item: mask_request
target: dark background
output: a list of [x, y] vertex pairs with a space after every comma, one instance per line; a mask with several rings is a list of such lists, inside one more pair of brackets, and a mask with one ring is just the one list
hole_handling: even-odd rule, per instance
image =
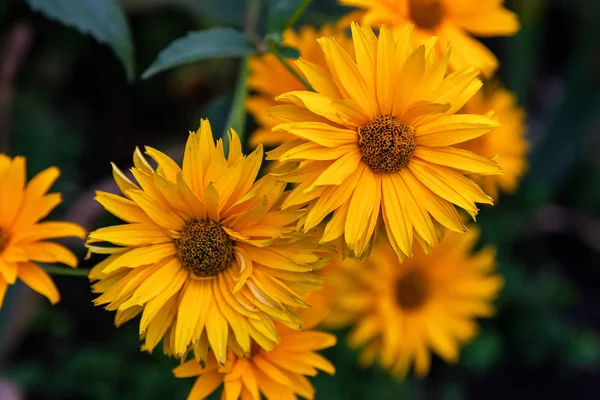
[[[527, 111], [528, 137], [532, 144], [529, 171], [517, 195], [501, 197], [496, 207], [483, 209], [478, 220], [482, 230], [482, 244], [493, 243], [498, 249], [498, 265], [507, 282], [498, 304], [498, 317], [483, 322], [482, 334], [463, 350], [460, 365], [449, 366], [437, 359], [428, 378], [395, 381], [378, 369], [362, 370], [355, 368], [355, 354], [344, 346], [344, 332], [340, 332], [340, 345], [325, 352], [338, 368], [336, 376], [319, 375], [315, 382], [320, 399], [494, 399], [534, 397], [591, 399], [600, 398], [600, 291], [600, 0], [514, 0], [507, 5], [519, 14], [523, 29], [515, 37], [486, 40], [501, 60], [500, 77]], [[93, 202], [94, 189], [112, 190], [109, 161], [127, 169], [135, 146], [152, 145], [179, 157], [189, 130], [197, 128], [200, 116], [209, 117], [216, 133], [224, 130], [239, 63], [235, 60], [214, 60], [193, 64], [142, 81], [139, 77], [164, 46], [189, 31], [212, 26], [242, 27], [244, 4], [243, 0], [123, 0], [135, 43], [136, 79], [128, 84], [124, 71], [109, 48], [30, 9], [23, 0], [0, 0], [0, 145], [11, 155], [27, 155], [30, 176], [51, 165], [59, 165], [63, 174], [53, 190], [62, 191], [66, 201], [52, 216], [74, 220], [91, 229], [111, 221]], [[174, 379], [170, 371], [177, 363], [156, 352], [151, 355], [139, 351], [136, 321], [118, 329], [113, 326], [113, 314], [94, 307], [87, 279], [79, 277], [55, 277], [63, 300], [55, 307], [22, 285], [11, 287], [0, 315], [0, 399], [185, 399], [193, 380]], [[315, 0], [301, 21], [319, 25], [345, 13], [331, 0]], [[72, 243], [82, 258], [86, 254], [81, 244]]]

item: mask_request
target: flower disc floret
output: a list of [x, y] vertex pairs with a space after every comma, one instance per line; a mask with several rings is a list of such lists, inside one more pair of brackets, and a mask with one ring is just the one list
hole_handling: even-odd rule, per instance
[[444, 12], [442, 0], [409, 0], [409, 5], [408, 3], [410, 19], [420, 28], [428, 30], [431, 30], [437, 27], [442, 21], [444, 16]]
[[418, 309], [424, 305], [429, 297], [429, 283], [427, 277], [422, 273], [420, 269], [415, 268], [399, 278], [396, 285], [396, 301], [399, 307], [407, 311]]
[[231, 262], [234, 258], [234, 242], [224, 230], [216, 223], [210, 220], [190, 220], [185, 224], [180, 237], [173, 240], [177, 249], [177, 257], [183, 266], [191, 271], [195, 276], [202, 277], [214, 277], [229, 267]]
[[403, 167], [407, 165], [416, 150], [414, 129], [392, 116], [386, 115], [381, 115], [374, 121], [359, 128], [359, 146], [362, 153], [363, 160], [374, 172], [383, 173], [397, 172]]

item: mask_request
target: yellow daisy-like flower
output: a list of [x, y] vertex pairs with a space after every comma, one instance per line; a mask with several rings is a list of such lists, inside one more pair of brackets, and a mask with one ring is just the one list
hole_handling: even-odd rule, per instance
[[[336, 342], [336, 336], [323, 332], [306, 330], [298, 332], [277, 323], [277, 329], [281, 339], [279, 345], [272, 351], [268, 352], [255, 345], [250, 355], [246, 355], [239, 349], [231, 349], [226, 366], [221, 366], [211, 357], [205, 368], [195, 360], [189, 361], [174, 369], [175, 376], [181, 378], [199, 376], [189, 395], [187, 400], [197, 400], [206, 398], [223, 383], [224, 389], [221, 396], [221, 400], [233, 400], [237, 399], [260, 400], [262, 395], [269, 400], [293, 400], [299, 397], [313, 400], [316, 391], [306, 376], [315, 376], [319, 370], [332, 374], [336, 371], [334, 366], [316, 351], [334, 346]], [[307, 324], [307, 328], [311, 328], [317, 319], [305, 316], [313, 320], [311, 324]]]
[[484, 136], [463, 143], [459, 146], [486, 158], [494, 158], [503, 167], [503, 175], [489, 176], [474, 176], [473, 180], [483, 188], [486, 193], [497, 199], [500, 190], [505, 193], [511, 194], [515, 192], [522, 176], [527, 168], [526, 156], [529, 149], [529, 144], [525, 137], [524, 110], [518, 107], [515, 96], [510, 92], [502, 88], [490, 88], [486, 86], [467, 103], [464, 109], [465, 113], [485, 113], [493, 111], [502, 125]]
[[356, 62], [332, 37], [319, 40], [327, 61], [327, 69], [303, 59], [298, 60], [298, 65], [317, 92], [295, 91], [281, 95], [277, 99], [288, 104], [275, 107], [275, 113], [287, 122], [277, 125], [273, 130], [289, 132], [296, 138], [271, 151], [268, 158], [286, 162], [273, 173], [280, 179], [298, 184], [282, 204], [283, 209], [308, 204], [308, 213], [302, 224], [306, 232], [315, 227], [333, 211], [333, 215], [327, 224], [321, 241], [331, 241], [344, 234], [345, 242], [357, 257], [368, 255], [381, 210], [384, 224], [393, 247], [400, 258], [412, 255], [413, 238], [427, 250], [437, 242], [443, 233], [442, 226], [452, 231], [463, 232], [465, 228], [453, 204], [465, 209], [472, 217], [479, 211], [475, 203], [492, 203], [492, 199], [463, 174], [498, 174], [502, 171], [497, 163], [470, 152], [451, 146], [483, 135], [500, 124], [491, 115], [463, 114], [455, 115], [482, 85], [477, 70], [471, 68], [446, 75], [449, 52], [439, 61], [434, 50], [436, 40], [432, 38], [415, 48], [412, 43], [412, 27], [408, 25], [396, 40], [387, 28], [382, 27], [378, 38], [371, 29], [352, 24], [352, 30]]
[[360, 363], [367, 366], [377, 361], [398, 377], [404, 377], [413, 363], [416, 375], [423, 376], [429, 372], [432, 350], [448, 362], [453, 363], [458, 360], [460, 346], [474, 337], [479, 329], [475, 318], [491, 316], [494, 311], [491, 301], [496, 297], [503, 284], [502, 278], [494, 273], [495, 252], [488, 248], [473, 254], [473, 247], [479, 235], [475, 229], [463, 234], [450, 233], [432, 251], [431, 255], [425, 255], [417, 249], [418, 255], [400, 264], [386, 241], [379, 241], [366, 264], [352, 259], [337, 259], [327, 275], [327, 283], [333, 296], [329, 296], [331, 311], [325, 325], [332, 327], [353, 326], [349, 336], [349, 345], [362, 348]]
[[62, 263], [75, 268], [78, 263], [77, 258], [68, 248], [48, 240], [59, 238], [70, 237], [85, 238], [86, 231], [78, 225], [67, 222], [38, 222], [48, 215], [62, 200], [60, 193], [47, 193], [60, 174], [59, 168], [51, 167], [38, 174], [30, 181], [26, 183], [26, 162], [24, 157], [11, 158], [0, 153], [0, 308], [3, 302], [8, 286], [14, 284], [18, 278], [35, 291], [45, 296], [54, 304], [60, 300], [60, 295], [51, 278], [36, 262], [51, 263]]
[[[145, 152], [159, 165], [155, 171], [138, 149], [135, 153], [133, 175], [139, 184], [132, 182], [114, 165], [114, 178], [125, 197], [99, 191], [96, 199], [109, 211], [127, 223], [99, 229], [89, 234], [88, 246], [92, 252], [113, 254], [91, 270], [90, 279], [96, 281], [92, 290], [103, 294], [95, 300], [96, 305], [107, 304], [107, 310], [117, 310], [115, 323], [119, 325], [141, 313], [140, 335], [145, 338], [145, 349], [151, 352], [163, 337], [166, 354], [182, 355], [192, 347], [198, 360], [205, 361], [209, 344], [221, 364], [225, 362], [228, 342], [236, 341], [245, 353], [250, 353], [252, 341], [271, 351], [279, 341], [272, 319], [295, 329], [302, 328], [302, 320], [292, 308], [309, 306], [296, 292], [319, 289], [323, 279], [310, 272], [327, 264], [329, 260], [313, 253], [320, 249], [316, 240], [295, 233], [295, 223], [303, 214], [298, 211], [280, 211], [278, 205], [283, 197], [285, 184], [268, 176], [255, 182], [263, 157], [262, 146], [246, 157], [241, 153], [241, 144], [235, 131], [229, 134], [229, 155], [225, 157], [222, 141], [214, 142], [209, 122], [203, 120], [198, 131], [190, 134], [185, 151], [182, 168], [160, 151], [147, 147]], [[120, 247], [100, 247], [90, 244], [108, 241]]]
[[359, 7], [360, 11], [349, 16], [361, 21], [365, 25], [375, 26], [386, 25], [393, 29], [402, 28], [407, 22], [416, 25], [416, 40], [422, 40], [432, 35], [440, 37], [437, 47], [438, 53], [443, 54], [448, 43], [452, 44], [453, 52], [450, 58], [450, 66], [454, 71], [471, 66], [478, 68], [488, 77], [492, 75], [498, 66], [498, 61], [492, 52], [481, 43], [473, 38], [470, 34], [481, 37], [508, 36], [514, 35], [520, 28], [517, 15], [503, 7], [503, 0], [339, 0], [342, 4]]
[[[282, 63], [271, 53], [251, 57], [249, 64], [249, 71], [248, 86], [257, 93], [249, 96], [246, 101], [246, 108], [258, 123], [259, 127], [250, 137], [250, 146], [257, 146], [261, 143], [265, 146], [276, 146], [290, 139], [291, 135], [284, 132], [272, 132], [271, 129], [278, 123], [277, 119], [270, 116], [268, 112], [269, 108], [278, 104], [275, 100], [276, 96], [287, 92], [306, 89], [300, 81], [284, 67]], [[334, 36], [338, 42], [347, 50], [351, 48], [351, 40], [342, 33], [327, 24], [319, 29], [305, 25], [297, 33], [292, 29], [286, 30], [283, 34], [283, 44], [297, 49], [303, 58], [321, 66], [326, 66], [324, 55], [316, 39], [325, 36]], [[300, 70], [296, 65], [291, 66], [300, 74]]]

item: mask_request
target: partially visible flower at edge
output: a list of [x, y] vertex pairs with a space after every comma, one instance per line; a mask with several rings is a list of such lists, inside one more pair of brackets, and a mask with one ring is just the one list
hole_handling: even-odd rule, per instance
[[257, 346], [253, 347], [251, 354], [246, 355], [238, 348], [230, 349], [226, 366], [219, 366], [211, 357], [204, 367], [195, 360], [191, 360], [174, 369], [175, 376], [181, 378], [198, 376], [187, 400], [197, 400], [205, 398], [217, 389], [223, 383], [224, 389], [221, 396], [222, 400], [248, 399], [260, 400], [262, 393], [268, 400], [295, 399], [299, 396], [312, 400], [315, 395], [315, 389], [307, 377], [316, 376], [319, 370], [333, 375], [335, 367], [317, 351], [336, 345], [336, 337], [328, 333], [311, 330], [319, 318], [312, 318], [310, 309], [301, 314], [307, 321], [304, 331], [295, 331], [280, 324], [275, 324], [281, 341], [273, 351], [266, 351]]
[[14, 284], [18, 278], [32, 289], [48, 298], [53, 305], [60, 300], [60, 294], [52, 279], [37, 263], [62, 263], [73, 268], [78, 265], [78, 259], [68, 248], [48, 240], [68, 237], [85, 238], [86, 232], [82, 227], [74, 223], [58, 221], [39, 222], [62, 202], [61, 193], [47, 193], [60, 174], [59, 168], [51, 167], [41, 172], [26, 183], [26, 161], [24, 157], [11, 158], [4, 154], [0, 154], [0, 307], [2, 306], [8, 286]]
[[440, 37], [436, 48], [439, 54], [444, 54], [447, 44], [451, 43], [453, 50], [449, 62], [452, 70], [458, 70], [472, 66], [480, 70], [486, 77], [490, 77], [498, 67], [498, 60], [488, 48], [469, 34], [481, 37], [511, 36], [518, 32], [520, 25], [516, 14], [504, 8], [501, 0], [338, 0], [341, 4], [358, 7], [358, 11], [352, 13], [343, 19], [348, 22], [355, 21], [374, 27], [386, 25], [393, 30], [401, 30], [406, 23], [416, 24], [415, 38], [418, 42], [432, 36]]
[[322, 326], [330, 328], [352, 327], [348, 339], [350, 347], [360, 349], [360, 364], [367, 367], [376, 362], [398, 378], [404, 378], [413, 364], [417, 376], [425, 376], [430, 368], [432, 351], [447, 362], [454, 363], [458, 361], [460, 346], [472, 340], [478, 333], [477, 317], [491, 317], [494, 312], [493, 302], [503, 285], [503, 279], [495, 273], [495, 251], [489, 247], [473, 253], [473, 248], [479, 236], [477, 228], [471, 227], [466, 234], [448, 233], [430, 255], [425, 255], [419, 248], [415, 248], [416, 256], [399, 264], [393, 251], [385, 240], [378, 241], [368, 261], [360, 263], [356, 260], [337, 257], [325, 271], [326, 283], [324, 294], [323, 301], [329, 305], [330, 312]]
[[[247, 97], [245, 107], [255, 119], [259, 127], [251, 134], [249, 142], [252, 147], [261, 144], [265, 146], [277, 146], [293, 137], [285, 132], [272, 132], [271, 129], [281, 121], [268, 115], [268, 109], [278, 104], [275, 97], [283, 93], [298, 90], [306, 90], [302, 83], [282, 65], [282, 64], [271, 52], [260, 55], [255, 55], [250, 58], [249, 67], [248, 87], [255, 92]], [[321, 66], [326, 65], [323, 53], [318, 43], [317, 39], [324, 36], [334, 36], [338, 42], [347, 50], [352, 49], [351, 40], [341, 31], [327, 24], [318, 29], [310, 26], [303, 26], [297, 32], [290, 28], [283, 33], [283, 44], [297, 49], [300, 53], [301, 57]], [[300, 69], [290, 60], [291, 66], [301, 74]]]
[[[221, 364], [225, 362], [228, 345], [237, 344], [246, 354], [251, 352], [251, 342], [271, 351], [279, 341], [272, 319], [297, 330], [304, 325], [295, 309], [309, 306], [298, 293], [321, 289], [322, 278], [310, 272], [327, 264], [329, 259], [315, 254], [314, 250], [325, 250], [315, 239], [295, 232], [296, 222], [304, 211], [280, 211], [278, 206], [285, 195], [285, 184], [267, 175], [255, 182], [263, 156], [261, 146], [247, 157], [242, 154], [240, 141], [236, 132], [230, 131], [228, 158], [224, 153], [222, 139], [215, 144], [209, 122], [203, 119], [197, 133], [191, 132], [185, 150], [182, 168], [164, 153], [149, 147], [145, 151], [158, 165], [156, 171], [138, 149], [134, 154], [133, 182], [113, 164], [113, 175], [124, 197], [99, 191], [96, 199], [111, 213], [123, 220], [126, 224], [102, 228], [90, 233], [87, 245], [91, 252], [111, 255], [91, 270], [89, 277], [94, 282], [93, 291], [101, 294], [95, 301], [96, 305], [106, 304], [106, 309], [117, 311], [114, 322], [118, 326], [141, 313], [140, 336], [145, 340], [144, 349], [152, 351], [164, 336], [164, 353], [181, 356], [192, 349], [198, 361], [206, 362], [209, 345]], [[97, 242], [110, 242], [117, 247], [100, 247]]]
[[521, 178], [527, 168], [527, 161], [526, 156], [529, 150], [529, 143], [525, 137], [525, 111], [517, 105], [515, 95], [494, 83], [487, 83], [466, 105], [462, 111], [469, 114], [479, 114], [493, 111], [501, 125], [487, 135], [462, 143], [458, 147], [471, 151], [483, 157], [495, 159], [503, 168], [503, 175], [473, 176], [472, 179], [490, 196], [497, 200], [500, 191], [511, 195], [517, 190]]

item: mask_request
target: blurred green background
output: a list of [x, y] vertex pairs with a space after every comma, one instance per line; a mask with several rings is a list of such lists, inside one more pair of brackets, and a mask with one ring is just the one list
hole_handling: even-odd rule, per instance
[[[318, 399], [487, 399], [539, 397], [592, 399], [600, 397], [600, 157], [600, 0], [513, 0], [506, 5], [519, 14], [523, 29], [515, 37], [484, 41], [501, 59], [500, 77], [527, 111], [528, 137], [531, 142], [530, 169], [517, 195], [501, 197], [496, 207], [483, 209], [478, 220], [483, 232], [482, 244], [493, 243], [498, 249], [498, 265], [507, 282], [500, 299], [497, 319], [483, 321], [481, 335], [463, 350], [460, 365], [452, 366], [436, 361], [428, 378], [395, 381], [378, 369], [362, 370], [355, 367], [355, 354], [344, 346], [344, 331], [337, 347], [324, 352], [338, 368], [336, 376], [319, 375], [315, 380]], [[27, 155], [30, 176], [50, 165], [60, 165], [63, 175], [54, 189], [62, 191], [66, 202], [52, 215], [79, 222], [89, 229], [111, 221], [92, 200], [95, 189], [112, 190], [109, 161], [127, 168], [134, 146], [151, 145], [179, 157], [189, 130], [197, 128], [199, 116], [209, 117], [215, 132], [223, 132], [230, 111], [240, 63], [238, 59], [215, 59], [186, 65], [143, 80], [140, 76], [167, 44], [191, 31], [214, 26], [245, 27], [245, 0], [124, 0], [120, 2], [130, 26], [135, 63], [131, 82], [110, 48], [33, 10], [22, 0], [0, 0], [0, 147], [11, 155]], [[113, 325], [113, 314], [94, 307], [86, 278], [55, 277], [63, 301], [54, 307], [22, 285], [12, 286], [0, 314], [0, 399], [184, 399], [193, 381], [173, 378], [171, 371], [176, 362], [161, 355], [141, 353], [134, 321], [117, 330]], [[315, 0], [297, 24], [320, 24], [333, 21], [345, 12], [331, 0]], [[266, 16], [258, 18], [258, 34], [263, 35]], [[81, 244], [71, 242], [83, 259], [85, 252]], [[245, 122], [247, 133], [254, 127], [249, 116]]]

